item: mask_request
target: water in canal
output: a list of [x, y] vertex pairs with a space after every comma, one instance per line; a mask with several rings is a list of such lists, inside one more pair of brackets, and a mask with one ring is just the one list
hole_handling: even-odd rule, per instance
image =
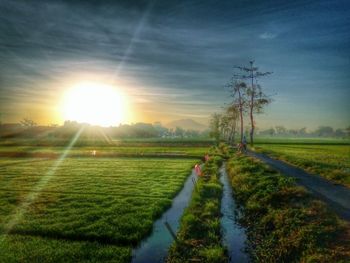
[[227, 247], [229, 255], [230, 262], [238, 263], [249, 262], [249, 256], [244, 252], [246, 237], [244, 229], [236, 222], [235, 217], [235, 211], [237, 208], [233, 197], [233, 193], [231, 185], [226, 170], [225, 163], [220, 170], [220, 180], [223, 185], [223, 194], [221, 204], [221, 211], [222, 215], [221, 222], [221, 226], [223, 234], [223, 244]]
[[180, 220], [185, 208], [188, 206], [194, 186], [192, 179], [196, 179], [195, 171], [193, 170], [191, 174], [186, 181], [182, 189], [173, 200], [172, 206], [164, 213], [160, 219], [156, 220], [153, 226], [153, 231], [151, 235], [142, 241], [139, 247], [135, 248], [132, 252], [132, 263], [151, 263], [164, 262], [166, 258], [168, 250], [173, 241], [173, 239], [171, 235], [164, 224], [167, 221], [175, 233], [178, 231]]

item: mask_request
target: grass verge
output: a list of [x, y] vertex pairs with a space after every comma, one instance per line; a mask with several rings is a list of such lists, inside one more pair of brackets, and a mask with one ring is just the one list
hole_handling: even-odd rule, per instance
[[317, 200], [302, 187], [296, 185], [294, 179], [285, 177], [259, 161], [245, 156], [234, 156], [229, 161], [227, 166], [235, 194], [236, 201], [240, 206], [239, 222], [247, 229], [248, 247], [253, 262], [349, 262], [350, 256], [350, 249], [349, 226], [328, 210], [325, 204]]
[[256, 151], [266, 154], [272, 157], [286, 162], [306, 170], [311, 173], [318, 174], [335, 183], [338, 183], [350, 187], [350, 145], [259, 145], [256, 149]]
[[178, 241], [173, 244], [170, 249], [167, 260], [168, 263], [183, 262], [208, 262], [212, 263], [219, 262], [228, 262], [226, 252], [221, 242], [220, 213], [220, 204], [222, 193], [222, 186], [219, 181], [219, 167], [222, 161], [220, 157], [214, 157], [205, 163], [203, 171], [203, 176], [198, 179], [196, 187], [192, 195], [191, 201], [182, 218], [181, 222], [180, 229], [177, 235]]

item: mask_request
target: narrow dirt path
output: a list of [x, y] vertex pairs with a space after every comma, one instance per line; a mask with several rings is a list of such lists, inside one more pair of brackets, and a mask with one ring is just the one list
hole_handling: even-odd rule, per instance
[[288, 164], [282, 161], [274, 159], [266, 155], [250, 151], [248, 151], [247, 155], [257, 158], [266, 163], [283, 174], [297, 179], [297, 183], [305, 187], [316, 196], [321, 199], [328, 204], [330, 208], [334, 211], [342, 218], [350, 222], [350, 189], [344, 186], [335, 184], [318, 175], [308, 173], [302, 169], [296, 167]]

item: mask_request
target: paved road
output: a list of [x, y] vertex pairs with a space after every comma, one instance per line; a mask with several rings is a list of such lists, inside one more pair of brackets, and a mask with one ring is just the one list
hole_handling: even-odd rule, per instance
[[318, 175], [314, 175], [294, 166], [288, 164], [282, 161], [277, 160], [271, 158], [266, 155], [249, 151], [246, 153], [250, 156], [258, 158], [277, 170], [286, 175], [297, 179], [297, 183], [305, 187], [315, 195], [319, 198], [326, 202], [332, 210], [336, 212], [340, 217], [350, 222], [350, 189], [344, 186], [335, 184]]

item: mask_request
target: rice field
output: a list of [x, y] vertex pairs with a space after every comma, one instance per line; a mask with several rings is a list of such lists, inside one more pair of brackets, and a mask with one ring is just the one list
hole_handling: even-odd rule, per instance
[[259, 144], [256, 148], [258, 151], [266, 153], [275, 158], [280, 159], [304, 169], [311, 173], [318, 174], [336, 183], [342, 184], [350, 187], [350, 144], [338, 145], [325, 145], [319, 144], [312, 145], [302, 144], [298, 145], [288, 144]]
[[[147, 156], [177, 156], [195, 158], [204, 156], [208, 152], [208, 147], [202, 146], [195, 147], [187, 146], [161, 146], [153, 145], [151, 146], [110, 146], [106, 147], [98, 146], [94, 147], [90, 146], [86, 147], [73, 147], [69, 152], [69, 156], [75, 157], [76, 156], [91, 156], [93, 153], [98, 156]], [[37, 156], [49, 157], [62, 154], [66, 148], [59, 146], [50, 146], [46, 147], [42, 146], [8, 146], [0, 145], [0, 157], [12, 156], [39, 157]]]
[[[47, 262], [75, 262], [79, 261], [96, 262], [129, 262], [131, 257], [131, 248], [137, 244], [152, 231], [153, 221], [162, 214], [165, 209], [171, 205], [172, 199], [181, 188], [191, 169], [197, 160], [188, 158], [101, 158], [86, 157], [82, 158], [66, 158], [55, 168], [58, 160], [52, 159], [20, 158], [0, 158], [0, 227], [2, 235], [0, 239], [0, 262], [38, 262], [43, 260]], [[15, 222], [12, 227], [11, 222]]]

